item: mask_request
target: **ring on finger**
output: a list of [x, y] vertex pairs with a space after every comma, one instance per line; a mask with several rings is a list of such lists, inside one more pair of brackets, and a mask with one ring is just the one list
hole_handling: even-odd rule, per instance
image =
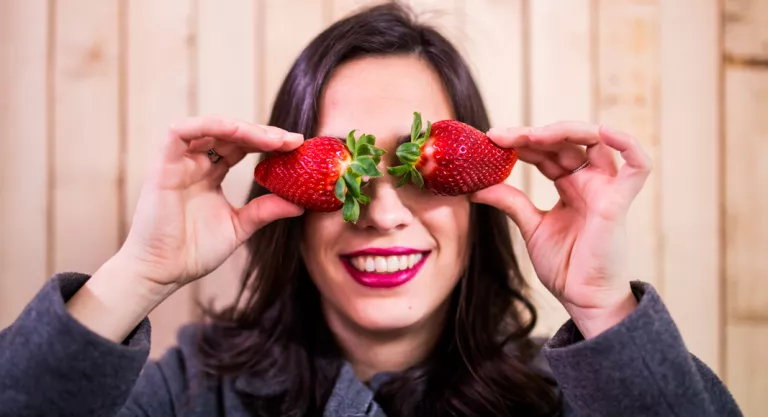
[[590, 163], [589, 159], [587, 159], [579, 166], [571, 171], [570, 171], [569, 175], [575, 174], [576, 173], [586, 168], [590, 165]]
[[212, 148], [207, 151], [207, 154], [211, 162], [214, 164], [218, 163], [222, 158], [222, 156], [218, 154], [215, 150], [215, 149]]

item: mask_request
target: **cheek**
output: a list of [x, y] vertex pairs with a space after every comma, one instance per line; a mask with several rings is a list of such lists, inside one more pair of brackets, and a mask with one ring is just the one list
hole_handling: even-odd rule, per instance
[[328, 213], [306, 212], [303, 216], [303, 228], [301, 246], [301, 255], [311, 275], [319, 274], [324, 269], [328, 268], [329, 258], [337, 246], [341, 234], [343, 230], [343, 223], [338, 213]]
[[466, 255], [468, 247], [470, 204], [467, 196], [448, 197], [427, 195], [421, 197], [417, 209], [420, 220], [426, 229], [436, 241], [442, 258], [449, 256], [460, 262]]

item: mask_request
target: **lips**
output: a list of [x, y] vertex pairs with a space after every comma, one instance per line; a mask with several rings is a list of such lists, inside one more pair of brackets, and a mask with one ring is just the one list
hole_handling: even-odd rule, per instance
[[342, 262], [350, 276], [361, 285], [372, 288], [393, 288], [404, 284], [414, 278], [425, 262], [431, 251], [404, 247], [390, 247], [388, 248], [369, 248], [349, 253], [341, 256]]

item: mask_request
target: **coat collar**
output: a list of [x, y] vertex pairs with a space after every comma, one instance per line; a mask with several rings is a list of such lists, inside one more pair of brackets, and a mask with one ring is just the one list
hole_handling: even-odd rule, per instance
[[[357, 378], [351, 365], [347, 360], [340, 361], [340, 370], [335, 382], [332, 392], [328, 400], [324, 414], [326, 416], [367, 416], [384, 417], [385, 415], [378, 404], [374, 400], [375, 392], [386, 382], [397, 374], [392, 372], [384, 372], [374, 375], [369, 384], [365, 384]], [[237, 391], [259, 397], [271, 397], [279, 395], [287, 391], [290, 387], [290, 380], [279, 375], [262, 375], [244, 374], [235, 378], [234, 387]]]

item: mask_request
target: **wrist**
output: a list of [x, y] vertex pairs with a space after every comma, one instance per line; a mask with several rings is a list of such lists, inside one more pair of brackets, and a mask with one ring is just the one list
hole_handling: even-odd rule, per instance
[[121, 343], [145, 317], [177, 289], [171, 285], [162, 285], [145, 278], [141, 269], [120, 254], [116, 254], [101, 266], [86, 283], [67, 303], [67, 309], [73, 317], [90, 330], [116, 343]]
[[586, 340], [596, 337], [622, 321], [632, 313], [637, 307], [637, 300], [631, 290], [627, 289], [625, 293], [615, 301], [601, 306], [585, 307], [578, 306], [568, 303], [564, 303], [565, 308], [573, 321]]

